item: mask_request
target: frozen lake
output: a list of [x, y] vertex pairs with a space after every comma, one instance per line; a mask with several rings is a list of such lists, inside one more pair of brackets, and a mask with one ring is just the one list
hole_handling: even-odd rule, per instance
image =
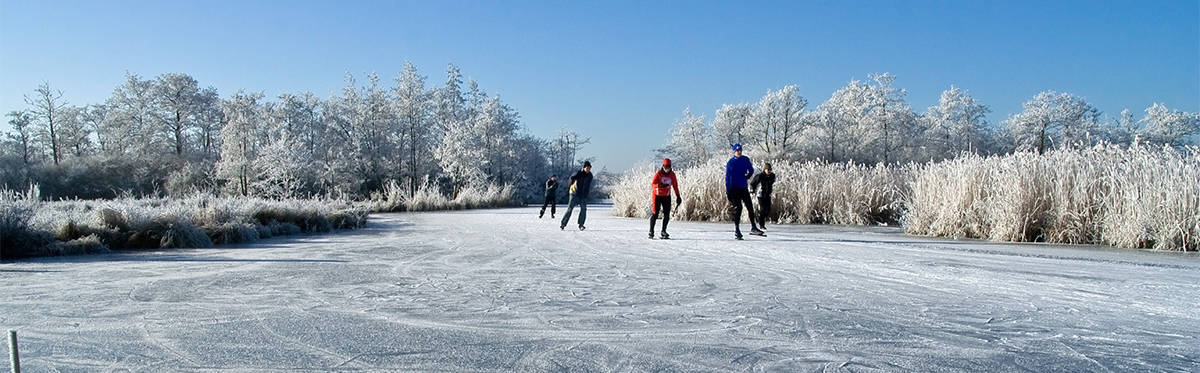
[[1200, 258], [1195, 255], [1034, 244], [1009, 244], [910, 237], [893, 227], [771, 226], [767, 236], [733, 241], [730, 224], [672, 222], [670, 241], [647, 240], [648, 221], [610, 217], [606, 209], [592, 209], [587, 231], [558, 231], [557, 221], [537, 219], [533, 208], [375, 215], [366, 229], [328, 235], [279, 238], [244, 246], [43, 259], [0, 264], [0, 329], [19, 329], [24, 371], [302, 370], [571, 371], [1182, 371], [1200, 371]]

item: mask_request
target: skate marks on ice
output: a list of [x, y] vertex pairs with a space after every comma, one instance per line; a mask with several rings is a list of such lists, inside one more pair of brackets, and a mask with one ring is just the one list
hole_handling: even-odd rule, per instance
[[733, 242], [727, 224], [671, 222], [672, 241], [645, 240], [646, 220], [610, 218], [602, 209], [589, 210], [588, 231], [557, 230], [558, 219], [536, 219], [536, 209], [516, 209], [376, 215], [366, 229], [332, 235], [276, 239], [244, 246], [46, 259], [0, 264], [0, 326], [22, 330], [23, 362], [27, 370], [258, 370], [645, 371], [674, 370], [893, 371], [900, 370], [1047, 371], [1197, 370], [1200, 328], [1193, 301], [1200, 288], [1200, 259], [1187, 255], [904, 237], [896, 229], [874, 227], [772, 226], [768, 236]]

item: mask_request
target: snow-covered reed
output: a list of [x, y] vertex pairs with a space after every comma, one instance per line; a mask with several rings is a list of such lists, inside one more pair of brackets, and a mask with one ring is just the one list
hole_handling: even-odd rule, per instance
[[913, 192], [904, 224], [910, 234], [979, 238], [994, 240], [1100, 244], [1126, 248], [1151, 248], [1163, 250], [1197, 250], [1200, 246], [1200, 151], [1196, 148], [1178, 150], [1171, 148], [1124, 147], [1101, 145], [1080, 150], [1055, 150], [1042, 155], [1023, 153], [991, 157], [967, 156], [923, 167], [913, 183]]
[[222, 244], [253, 241], [261, 238], [305, 232], [324, 232], [336, 229], [357, 228], [366, 223], [367, 211], [342, 200], [273, 200], [238, 197], [218, 197], [200, 194], [178, 199], [159, 198], [100, 200], [39, 201], [35, 193], [2, 192], [0, 196], [0, 257], [8, 258], [102, 252], [112, 249], [163, 248], [196, 248]]
[[384, 192], [372, 202], [372, 210], [377, 212], [457, 210], [514, 206], [516, 202], [516, 192], [511, 184], [500, 185], [488, 184], [481, 186], [469, 186], [459, 191], [455, 198], [450, 198], [443, 194], [437, 186], [428, 183], [418, 188], [412, 197], [407, 196], [403, 188], [393, 181], [385, 185]]
[[[859, 225], [897, 223], [902, 211], [915, 165], [893, 166], [846, 163], [800, 162], [781, 161], [772, 163], [777, 179], [774, 190], [773, 209], [770, 219], [784, 223], [814, 223]], [[727, 159], [722, 158], [711, 160], [703, 165], [677, 171], [683, 202], [672, 214], [673, 219], [700, 221], [724, 221], [730, 219], [730, 204], [726, 196], [724, 181], [724, 167]], [[624, 173], [612, 190], [615, 216], [647, 218], [650, 208], [651, 180], [656, 168], [651, 161]], [[756, 162], [756, 168], [761, 168], [764, 163]]]

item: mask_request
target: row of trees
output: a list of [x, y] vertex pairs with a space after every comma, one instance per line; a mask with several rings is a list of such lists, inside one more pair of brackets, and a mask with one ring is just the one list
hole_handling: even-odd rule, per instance
[[412, 64], [408, 64], [389, 87], [375, 74], [369, 74], [364, 85], [347, 73], [345, 88], [325, 100], [311, 93], [283, 94], [270, 101], [260, 93], [241, 91], [222, 99], [214, 88], [202, 88], [194, 78], [184, 74], [166, 74], [149, 80], [130, 73], [105, 103], [80, 106], [69, 105], [58, 92], [43, 84], [26, 98], [29, 109], [7, 113], [11, 127], [0, 150], [0, 183], [11, 188], [30, 183], [41, 183], [44, 195], [56, 197], [103, 198], [126, 192], [141, 194], [179, 194], [201, 191], [283, 198], [336, 194], [363, 198], [380, 191], [389, 183], [400, 184], [410, 196], [424, 185], [439, 187], [450, 196], [467, 186], [489, 183], [517, 185], [523, 196], [534, 197], [540, 193], [537, 183], [550, 173], [565, 173], [578, 164], [578, 151], [588, 140], [565, 128], [549, 141], [525, 132], [517, 111], [464, 77], [456, 66], [449, 65], [443, 86], [430, 88]]
[[1123, 110], [1117, 118], [1105, 117], [1083, 98], [1067, 93], [1048, 91], [1039, 93], [1023, 104], [1023, 112], [1012, 115], [996, 126], [986, 119], [991, 110], [964, 90], [953, 86], [942, 93], [937, 103], [919, 114], [906, 102], [906, 91], [895, 86], [895, 76], [885, 73], [871, 76], [869, 81], [855, 80], [834, 92], [829, 99], [813, 108], [793, 85], [769, 91], [756, 103], [727, 104], [718, 109], [710, 122], [686, 109], [674, 125], [669, 142], [658, 152], [672, 157], [684, 167], [704, 162], [712, 156], [726, 153], [730, 144], [742, 143], [750, 150], [768, 159], [797, 160], [819, 159], [831, 162], [853, 161], [867, 163], [941, 160], [966, 153], [992, 154], [1023, 150], [1042, 152], [1059, 147], [1081, 147], [1103, 142], [1126, 144], [1135, 142], [1184, 146], [1200, 144], [1200, 114], [1173, 110], [1156, 103], [1147, 108], [1143, 117], [1137, 121], [1129, 110]]

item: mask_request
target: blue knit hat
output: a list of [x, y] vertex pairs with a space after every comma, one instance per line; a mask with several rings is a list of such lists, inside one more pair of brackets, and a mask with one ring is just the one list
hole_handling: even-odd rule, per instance
[[732, 145], [733, 152], [734, 151], [741, 151], [742, 149], [742, 147], [740, 143], [736, 143]]

